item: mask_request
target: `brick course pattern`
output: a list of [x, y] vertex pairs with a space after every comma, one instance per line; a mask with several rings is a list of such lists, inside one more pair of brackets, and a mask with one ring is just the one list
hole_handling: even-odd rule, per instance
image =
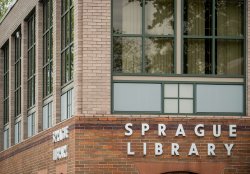
[[[219, 119], [213, 118], [209, 119], [195, 118], [140, 118], [100, 117], [76, 117], [72, 118], [21, 143], [15, 146], [10, 149], [0, 153], [0, 173], [10, 174], [21, 173], [30, 173], [34, 174], [38, 173], [49, 174], [65, 173], [72, 174], [91, 174], [107, 173], [118, 174], [157, 174], [179, 170], [184, 170], [202, 174], [222, 174], [250, 174], [250, 136], [250, 119]], [[63, 145], [69, 145], [68, 158], [57, 161], [52, 161], [52, 150]], [[52, 141], [52, 132], [69, 125], [69, 138], [54, 144]], [[194, 126], [202, 123], [205, 125], [205, 137], [198, 138], [194, 133]], [[222, 135], [218, 138], [213, 137], [212, 132], [212, 124], [222, 124]], [[237, 138], [228, 138], [228, 124], [237, 124]], [[166, 137], [159, 137], [157, 134], [157, 123], [167, 124]], [[186, 137], [175, 137], [176, 130], [178, 124], [183, 124], [186, 133]], [[196, 143], [199, 154], [199, 156], [187, 156], [191, 143]], [[159, 156], [155, 156], [154, 151], [154, 143], [163, 143], [163, 155]], [[171, 156], [171, 151], [170, 147], [171, 143], [177, 143], [180, 145], [179, 156]], [[215, 154], [217, 155], [212, 157], [207, 155], [207, 143], [214, 143], [216, 147]], [[126, 123], [133, 123], [133, 136], [124, 136], [125, 131], [124, 127]], [[233, 143], [234, 145], [231, 156], [227, 156], [226, 150], [223, 146], [224, 143]], [[148, 123], [150, 127], [149, 131], [143, 136], [141, 136], [141, 123]], [[127, 142], [131, 142], [132, 151], [136, 152], [134, 156], [127, 156]], [[143, 155], [142, 142], [147, 142], [147, 156]]]

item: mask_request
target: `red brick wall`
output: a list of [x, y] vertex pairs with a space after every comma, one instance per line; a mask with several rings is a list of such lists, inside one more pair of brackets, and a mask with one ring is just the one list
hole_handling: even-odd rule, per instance
[[[0, 153], [0, 173], [10, 174], [21, 173], [36, 173], [47, 174], [66, 173], [74, 173], [78, 174], [87, 173], [91, 173], [95, 174], [102, 173], [110, 173], [133, 174], [141, 173], [146, 174], [157, 174], [179, 170], [194, 172], [202, 174], [237, 174], [250, 174], [250, 119], [238, 118], [239, 119], [199, 118], [135, 118], [91, 117], [74, 117], [67, 121], [39, 134], [17, 145], [6, 151]], [[54, 144], [52, 141], [52, 132], [65, 126], [69, 125], [70, 133], [70, 138]], [[67, 159], [63, 159], [56, 162], [52, 160], [52, 150], [63, 145], [68, 145], [69, 149]], [[194, 133], [194, 126], [201, 123], [205, 124], [205, 137], [198, 138]], [[212, 124], [222, 124], [222, 136], [219, 138], [214, 138], [212, 134]], [[158, 137], [157, 132], [157, 123], [162, 123], [167, 125], [166, 137]], [[237, 124], [237, 138], [228, 138], [228, 124]], [[133, 135], [129, 137], [124, 135], [125, 132], [124, 125], [130, 122], [134, 124], [134, 131]], [[164, 152], [161, 156], [154, 156], [154, 142], [162, 143]], [[186, 133], [186, 137], [175, 137], [176, 128], [178, 124], [183, 124]], [[180, 144], [179, 156], [171, 156], [170, 146], [172, 142]], [[207, 143], [213, 143], [216, 145], [215, 156], [210, 158], [207, 154]], [[188, 156], [189, 149], [192, 142], [197, 144], [199, 156]], [[150, 129], [143, 138], [141, 135], [140, 128], [141, 123], [149, 123]], [[224, 143], [233, 143], [234, 147], [232, 151], [232, 155], [228, 157], [223, 146]], [[135, 156], [127, 156], [127, 142], [132, 142], [132, 151], [135, 151]], [[142, 151], [142, 142], [148, 142], [147, 156], [143, 156]]]

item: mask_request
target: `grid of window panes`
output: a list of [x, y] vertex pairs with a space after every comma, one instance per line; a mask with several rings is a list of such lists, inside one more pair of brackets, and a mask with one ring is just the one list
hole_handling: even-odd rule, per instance
[[19, 143], [20, 141], [21, 143], [21, 121], [17, 121], [19, 122], [16, 122], [15, 127], [15, 144]]
[[194, 113], [194, 109], [193, 111], [194, 105], [194, 99], [193, 84], [165, 84], [164, 87], [164, 113], [174, 113], [189, 114]]
[[31, 136], [35, 135], [35, 113], [32, 113], [32, 114], [28, 116], [28, 137], [32, 137]]
[[183, 32], [184, 36], [183, 73], [186, 74], [206, 74], [229, 75], [244, 75], [244, 36], [245, 4], [244, 0], [236, 0], [232, 1], [226, 0], [183, 0], [184, 14]]
[[50, 102], [50, 103], [44, 106], [43, 109], [43, 130], [47, 129], [48, 128], [52, 127], [52, 102]]
[[28, 20], [28, 108], [32, 107], [35, 103], [35, 70], [36, 72], [35, 63], [35, 26], [35, 14], [33, 14]]
[[73, 0], [63, 0], [65, 1], [60, 1], [62, 2], [61, 19], [61, 50], [61, 75], [62, 75], [61, 79], [62, 85], [66, 84], [72, 80], [73, 79], [74, 59], [74, 43], [73, 45], [74, 37], [74, 11]]
[[117, 0], [112, 0], [113, 11], [112, 21], [113, 23], [113, 72], [118, 73], [133, 73], [156, 74], [171, 74], [175, 72], [174, 53], [174, 6], [174, 0], [143, 0], [139, 1]]
[[3, 101], [4, 107], [4, 113], [3, 111], [4, 117], [4, 125], [8, 123], [9, 121], [9, 46], [8, 44], [9, 43], [5, 44], [3, 48], [4, 60], [4, 70], [3, 74], [4, 80], [4, 103]]
[[14, 38], [15, 36], [15, 117], [19, 116], [21, 113], [21, 34], [20, 30], [16, 32]]
[[46, 0], [45, 2], [44, 0], [43, 11], [43, 56], [43, 96], [45, 97], [51, 94], [53, 90], [53, 36], [53, 10], [53, 1], [51, 0]]

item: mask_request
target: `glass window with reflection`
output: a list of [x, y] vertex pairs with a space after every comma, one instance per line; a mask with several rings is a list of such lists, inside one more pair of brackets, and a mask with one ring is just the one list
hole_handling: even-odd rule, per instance
[[53, 1], [51, 0], [45, 0], [43, 6], [43, 96], [46, 97], [50, 95], [52, 93], [53, 89]]
[[183, 3], [184, 10], [183, 23], [184, 45], [183, 50], [184, 50], [183, 59], [183, 74], [206, 74], [229, 75], [243, 75], [244, 71], [244, 41], [245, 37], [244, 32], [245, 9], [245, 4], [244, 0], [184, 0]]
[[135, 73], [158, 74], [170, 74], [174, 73], [174, 0], [113, 0], [113, 14], [112, 18], [113, 26], [113, 73]]
[[64, 0], [60, 2], [62, 6], [61, 15], [61, 75], [62, 85], [66, 84], [73, 80], [74, 60], [74, 12], [73, 0]]

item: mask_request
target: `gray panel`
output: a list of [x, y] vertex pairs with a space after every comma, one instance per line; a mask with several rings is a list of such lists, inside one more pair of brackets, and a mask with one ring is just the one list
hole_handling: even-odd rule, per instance
[[160, 112], [161, 110], [161, 85], [159, 84], [148, 84], [128, 83], [115, 83], [114, 86], [114, 111], [143, 111]]
[[65, 120], [66, 118], [67, 120], [67, 93], [66, 93], [62, 95], [61, 98], [61, 121]]
[[197, 85], [196, 97], [197, 105], [197, 112], [219, 112], [238, 113], [242, 113], [243, 111], [243, 86], [241, 85]]
[[49, 104], [43, 107], [43, 130], [47, 129], [48, 127], [48, 106]]

